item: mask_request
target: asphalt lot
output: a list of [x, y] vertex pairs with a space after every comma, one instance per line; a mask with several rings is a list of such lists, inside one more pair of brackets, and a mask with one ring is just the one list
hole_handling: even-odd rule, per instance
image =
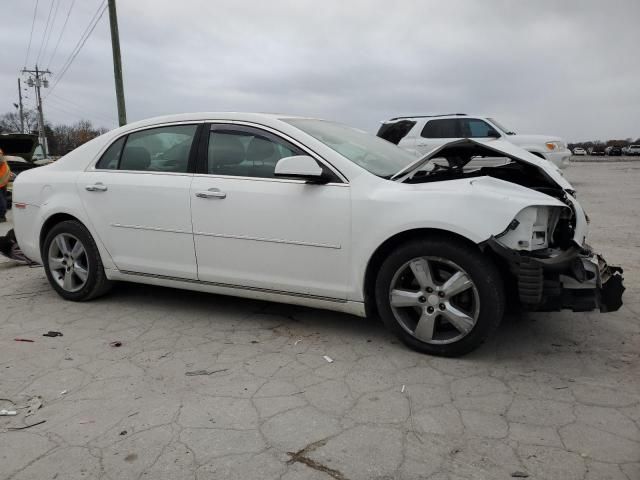
[[[62, 301], [48, 286], [42, 268], [30, 268], [0, 259], [0, 409], [16, 409], [19, 415], [0, 418], [0, 478], [13, 479], [286, 479], [506, 479], [528, 475], [528, 479], [640, 480], [640, 162], [578, 163], [566, 171], [591, 219], [590, 243], [605, 254], [607, 261], [624, 265], [627, 290], [623, 310], [612, 314], [578, 313], [531, 314], [507, 318], [491, 342], [462, 359], [439, 359], [415, 353], [402, 346], [375, 321], [328, 312], [155, 287], [121, 284], [106, 298], [83, 304]], [[42, 337], [49, 329], [64, 333], [60, 338]], [[30, 415], [27, 406], [39, 403], [43, 405]], [[17, 342], [13, 338], [33, 339], [35, 343]], [[41, 423], [21, 431], [8, 429]]]

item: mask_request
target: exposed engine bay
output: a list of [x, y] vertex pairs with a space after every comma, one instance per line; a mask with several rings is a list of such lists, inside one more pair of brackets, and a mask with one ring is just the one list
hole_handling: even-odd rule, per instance
[[559, 201], [558, 206], [531, 206], [520, 211], [503, 232], [497, 233], [481, 245], [482, 249], [492, 252], [507, 275], [513, 279], [520, 305], [528, 310], [549, 311], [568, 309], [575, 311], [590, 311], [598, 308], [602, 311], [616, 311], [622, 304], [622, 268], [610, 266], [584, 242], [586, 234], [582, 232], [588, 222], [588, 218], [575, 198], [575, 192], [563, 178], [561, 184], [552, 167], [542, 168], [535, 163], [547, 161], [534, 159], [528, 161], [484, 144], [467, 139], [447, 144], [415, 162], [412, 168], [395, 174], [394, 179], [411, 184], [489, 177], [512, 183], [541, 193]]

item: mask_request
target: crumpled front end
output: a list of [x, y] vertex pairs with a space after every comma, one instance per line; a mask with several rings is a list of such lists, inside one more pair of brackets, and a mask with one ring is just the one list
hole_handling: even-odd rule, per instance
[[575, 247], [553, 254], [548, 250], [541, 252], [531, 252], [515, 251], [504, 246], [493, 236], [484, 244], [502, 259], [515, 280], [519, 302], [526, 310], [539, 311], [556, 311], [567, 309], [577, 312], [593, 311], [610, 312], [618, 310], [622, 304], [622, 296], [625, 289], [623, 282], [623, 269], [617, 266], [608, 265], [602, 256], [593, 252], [589, 246], [585, 245], [581, 248]]

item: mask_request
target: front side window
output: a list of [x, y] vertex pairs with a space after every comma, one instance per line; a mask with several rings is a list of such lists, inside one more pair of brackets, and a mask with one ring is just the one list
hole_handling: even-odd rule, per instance
[[486, 122], [482, 120], [478, 119], [461, 119], [460, 121], [462, 128], [462, 137], [467, 138], [484, 138], [489, 137], [489, 132], [495, 132], [495, 129]]
[[122, 170], [172, 172], [187, 173], [191, 147], [198, 125], [175, 125], [173, 126], [161, 127], [135, 132], [129, 135], [123, 149], [118, 168]]
[[429, 120], [426, 124], [422, 131], [421, 136], [425, 138], [458, 138], [462, 137], [459, 131], [458, 119], [441, 119], [437, 120]]
[[275, 138], [270, 135], [263, 135], [252, 129], [226, 129], [212, 130], [209, 136], [207, 170], [209, 174], [249, 177], [274, 178], [274, 172], [276, 164], [281, 158], [305, 154], [303, 151], [283, 140]]

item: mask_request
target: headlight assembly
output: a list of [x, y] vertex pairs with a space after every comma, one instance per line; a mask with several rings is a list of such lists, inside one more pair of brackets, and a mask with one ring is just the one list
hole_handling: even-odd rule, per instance
[[546, 148], [550, 151], [564, 150], [564, 143], [560, 141], [551, 141], [545, 143]]
[[506, 230], [495, 238], [503, 245], [514, 250], [519, 250], [530, 251], [548, 248], [553, 237], [553, 233], [560, 217], [562, 210], [567, 207], [531, 206], [520, 211], [509, 225]]

